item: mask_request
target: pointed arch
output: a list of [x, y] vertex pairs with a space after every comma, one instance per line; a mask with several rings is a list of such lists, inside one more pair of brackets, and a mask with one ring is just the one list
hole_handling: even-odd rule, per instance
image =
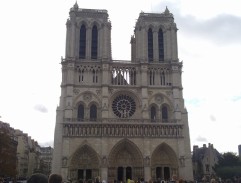
[[83, 144], [82, 146], [77, 149], [71, 157], [70, 164], [69, 166], [73, 168], [85, 168], [83, 167], [92, 168], [99, 168], [100, 166], [100, 159], [98, 154], [92, 147], [87, 144]]
[[86, 28], [85, 24], [82, 24], [80, 28], [79, 44], [79, 58], [84, 59], [85, 59], [86, 55]]
[[96, 121], [97, 119], [97, 106], [94, 104], [93, 103], [90, 107], [90, 121]]
[[151, 104], [149, 108], [149, 113], [151, 122], [155, 122], [158, 118], [159, 120], [158, 115], [158, 106], [155, 104]]
[[164, 61], [164, 41], [163, 34], [163, 30], [160, 28], [158, 32], [158, 43], [159, 57], [159, 61]]
[[148, 31], [148, 60], [149, 62], [153, 62], [153, 33], [152, 28], [149, 28]]
[[[127, 139], [123, 139], [117, 143], [112, 149], [109, 155], [109, 164], [113, 166], [123, 165], [123, 164], [127, 165], [143, 166], [143, 157], [139, 149], [134, 143]], [[115, 159], [118, 157], [119, 157], [119, 159]]]
[[168, 144], [164, 143], [162, 143], [156, 147], [151, 156], [151, 166], [152, 178], [155, 179], [161, 178], [167, 180], [171, 178], [172, 176], [177, 174], [178, 166], [178, 160], [177, 156], [175, 152]]
[[93, 25], [92, 29], [92, 33], [91, 46], [91, 59], [97, 59], [98, 53], [98, 30], [96, 25]]
[[84, 121], [84, 117], [85, 111], [84, 109], [86, 108], [84, 106], [81, 102], [78, 106], [77, 116], [77, 120], [80, 121]]
[[71, 172], [75, 172], [77, 173], [75, 179], [80, 180], [94, 180], [94, 178], [100, 175], [100, 168], [101, 160], [98, 154], [92, 147], [87, 144], [83, 144], [82, 146], [78, 148], [70, 158], [69, 169]]
[[[108, 168], [112, 173], [112, 175], [109, 175], [108, 180], [113, 181], [117, 176], [119, 180], [118, 174], [119, 175], [118, 169], [120, 168], [124, 171], [123, 167], [128, 168], [124, 170], [128, 172], [127, 170], [131, 170], [130, 174], [131, 174], [132, 179], [136, 180], [140, 177], [144, 177], [144, 171], [143, 167], [144, 165], [143, 160], [143, 156], [138, 147], [134, 143], [127, 139], [122, 139], [113, 147], [108, 157], [108, 162], [109, 166]], [[128, 169], [129, 166], [132, 169]]]
[[161, 118], [163, 122], [168, 122], [169, 119], [170, 121], [171, 117], [171, 113], [170, 108], [168, 104], [164, 103], [163, 105], [162, 103], [161, 110]]

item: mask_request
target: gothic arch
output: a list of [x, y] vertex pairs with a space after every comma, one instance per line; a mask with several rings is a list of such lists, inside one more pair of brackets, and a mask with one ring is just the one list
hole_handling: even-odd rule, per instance
[[68, 166], [69, 168], [68, 177], [75, 181], [80, 180], [86, 181], [91, 179], [94, 180], [94, 178], [100, 175], [100, 171], [101, 163], [100, 158], [98, 154], [89, 144], [85, 143], [79, 147], [72, 155], [69, 159], [70, 160]]
[[150, 103], [154, 103], [158, 105], [158, 104], [160, 105], [161, 103], [161, 105], [165, 103], [168, 105], [170, 110], [173, 110], [174, 108], [174, 107], [171, 100], [168, 96], [163, 93], [157, 93], [153, 95], [149, 98], [148, 102]]
[[122, 139], [124, 140], [120, 140], [112, 149], [109, 155], [108, 163], [109, 161], [109, 166], [114, 167], [123, 166], [123, 165], [127, 166], [128, 165], [142, 167], [143, 165], [143, 158], [142, 154], [139, 149], [134, 143], [127, 139]]
[[[143, 170], [144, 165], [143, 158], [142, 154], [136, 144], [127, 139], [122, 139], [111, 149], [108, 160], [108, 172], [109, 172], [108, 176], [108, 180], [113, 181], [117, 179], [119, 179], [119, 168], [123, 169], [124, 171], [128, 169], [131, 169], [131, 179], [136, 180], [141, 177], [144, 177], [144, 168]], [[126, 181], [124, 180], [128, 177], [124, 177], [123, 181]]]
[[151, 29], [153, 33], [155, 27], [156, 26], [154, 26], [151, 24], [145, 27], [147, 28], [145, 29], [147, 33], [149, 29]]
[[78, 148], [73, 154], [70, 158], [70, 162], [69, 165], [70, 169], [99, 169], [100, 165], [100, 160], [99, 156], [95, 150], [90, 146], [88, 144], [84, 144]]
[[161, 114], [161, 119], [164, 120], [168, 120], [172, 119], [172, 111], [169, 104], [165, 103], [164, 102], [161, 106], [161, 110], [160, 108]]
[[79, 28], [80, 29], [82, 25], [86, 25], [85, 26], [87, 29], [88, 25], [86, 21], [82, 20], [77, 23], [77, 28]]
[[95, 21], [91, 22], [90, 26], [92, 29], [95, 24], [97, 27], [98, 32], [101, 28], [101, 26], [99, 22]]
[[161, 178], [166, 180], [171, 178], [173, 174], [174, 175], [177, 175], [178, 165], [178, 161], [177, 156], [175, 152], [168, 144], [164, 143], [162, 143], [156, 147], [151, 156], [151, 175], [153, 179], [156, 179]]
[[[89, 105], [90, 102], [95, 102], [99, 108], [101, 102], [100, 98], [95, 93], [88, 91], [86, 91], [81, 93], [75, 98], [75, 102], [74, 106], [75, 106], [81, 101], [85, 101], [86, 105]], [[86, 96], [88, 95], [92, 98], [88, 99], [89, 98], [84, 96]]]
[[166, 26], [161, 24], [162, 25], [157, 26], [157, 30], [158, 32], [161, 28], [162, 30], [164, 35], [165, 31], [166, 33], [167, 27]]
[[155, 103], [153, 103], [149, 105], [149, 114], [151, 121], [152, 122], [156, 122], [154, 121], [158, 120], [160, 115], [159, 114], [160, 109], [158, 105]]

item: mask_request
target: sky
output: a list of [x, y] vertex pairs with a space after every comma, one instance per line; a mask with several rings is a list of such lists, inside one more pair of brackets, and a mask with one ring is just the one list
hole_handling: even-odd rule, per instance
[[[221, 153], [228, 152], [238, 153], [238, 146], [241, 142], [241, 61], [239, 53], [241, 52], [241, 1], [237, 0], [125, 0], [118, 1], [104, 0], [77, 0], [79, 8], [102, 9], [108, 10], [109, 17], [112, 23], [112, 58], [118, 60], [130, 60], [130, 39], [134, 29], [135, 23], [141, 11], [147, 12], [160, 13], [167, 7], [173, 15], [178, 28], [178, 55], [183, 64], [182, 82], [183, 86], [183, 94], [188, 115], [191, 144], [191, 150], [193, 145], [201, 146], [210, 143]], [[0, 1], [0, 20], [1, 24], [0, 37], [0, 121], [9, 123], [11, 127], [22, 130], [42, 146], [53, 146], [56, 109], [59, 103], [61, 78], [61, 56], [65, 57], [66, 21], [69, 15], [69, 10], [74, 4], [76, 0], [13, 0], [9, 1]]]

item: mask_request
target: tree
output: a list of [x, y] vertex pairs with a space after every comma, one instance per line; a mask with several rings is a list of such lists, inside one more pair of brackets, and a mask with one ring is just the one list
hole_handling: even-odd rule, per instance
[[216, 173], [216, 175], [222, 178], [223, 179], [231, 179], [238, 176], [241, 176], [241, 162], [238, 156], [235, 154], [231, 152], [226, 152], [228, 153], [225, 153], [220, 157], [218, 165], [215, 165], [214, 169]]

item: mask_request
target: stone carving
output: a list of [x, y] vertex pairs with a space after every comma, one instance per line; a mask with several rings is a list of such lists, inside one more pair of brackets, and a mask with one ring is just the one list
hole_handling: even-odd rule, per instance
[[73, 91], [75, 95], [78, 95], [80, 91], [80, 90], [75, 88]]
[[155, 99], [156, 103], [161, 104], [164, 100], [162, 96], [160, 95], [156, 95]]
[[63, 157], [62, 160], [62, 166], [65, 167], [67, 166], [67, 157]]
[[185, 157], [184, 156], [180, 156], [179, 161], [180, 159], [180, 164], [183, 168], [185, 165]]
[[142, 137], [144, 136], [154, 138], [158, 138], [162, 137], [169, 138], [173, 138], [182, 137], [182, 125], [175, 124], [169, 125], [161, 125], [161, 124], [157, 126], [148, 125], [144, 125], [130, 124], [130, 120], [127, 124], [120, 125], [118, 124], [86, 124], [65, 124], [64, 127], [64, 136], [72, 136], [72, 137], [76, 136], [97, 137], [101, 137], [105, 136], [112, 137], [124, 137], [122, 136], [131, 137]]
[[150, 158], [151, 157], [147, 156], [145, 158], [145, 165], [148, 166], [150, 165]]
[[97, 95], [100, 95], [101, 94], [101, 90], [96, 90]]
[[107, 166], [107, 157], [105, 156], [103, 156], [102, 160], [102, 164], [105, 166]]
[[89, 93], [85, 93], [83, 96], [83, 100], [87, 102], [91, 100], [92, 99], [92, 95]]

